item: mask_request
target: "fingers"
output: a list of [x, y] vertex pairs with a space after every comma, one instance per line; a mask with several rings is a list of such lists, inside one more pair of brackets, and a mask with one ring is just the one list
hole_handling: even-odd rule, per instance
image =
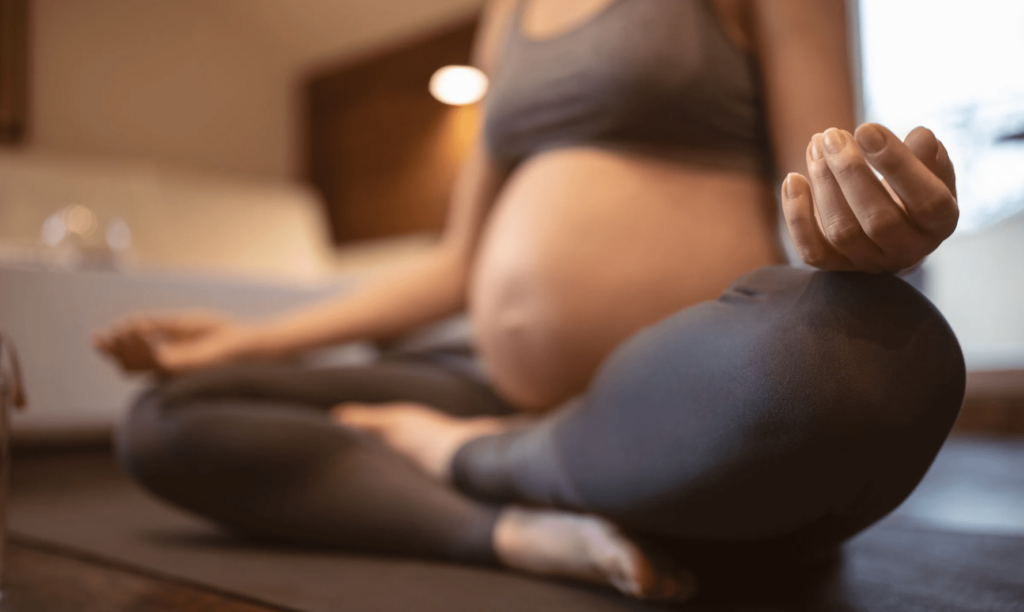
[[942, 142], [937, 140], [938, 144], [937, 163], [939, 169], [935, 172], [943, 181], [955, 199], [959, 196], [957, 194], [955, 169], [947, 151]]
[[[904, 143], [879, 126], [867, 124], [858, 130], [856, 138], [847, 132], [833, 128], [812, 138], [807, 150], [808, 180], [797, 174], [789, 175], [783, 186], [783, 207], [794, 244], [805, 262], [822, 269], [876, 272], [895, 271], [911, 266], [934, 249], [955, 227], [955, 200], [950, 187], [955, 185], [951, 164], [942, 144], [926, 129], [915, 130]], [[890, 180], [882, 182], [871, 167], [878, 167]], [[953, 221], [949, 223], [951, 209]]]
[[[914, 225], [907, 213], [893, 198], [886, 187], [877, 177], [852, 136], [847, 132], [833, 128], [825, 132], [823, 139], [825, 146], [825, 159], [837, 182], [861, 232], [878, 248], [873, 258], [860, 258], [853, 254], [849, 255], [855, 263], [870, 263], [877, 266], [877, 271], [893, 271], [913, 265], [926, 253], [934, 248], [934, 240], [921, 234]], [[841, 252], [845, 252], [841, 245], [836, 245]], [[860, 268], [870, 270], [870, 266]]]
[[206, 312], [197, 312], [165, 316], [136, 316], [125, 319], [111, 327], [109, 331], [93, 334], [93, 345], [116, 361], [125, 371], [159, 371], [165, 373], [178, 373], [220, 363], [231, 357], [232, 346], [226, 334], [219, 334], [219, 330], [226, 329], [227, 321], [221, 316]]
[[856, 265], [858, 269], [881, 271], [877, 263], [882, 260], [883, 254], [879, 246], [869, 238], [857, 216], [848, 203], [848, 195], [843, 190], [850, 191], [856, 186], [858, 191], [869, 191], [860, 184], [866, 182], [865, 171], [878, 185], [878, 190], [885, 191], [864, 162], [863, 168], [857, 163], [855, 149], [847, 135], [839, 130], [832, 129], [823, 134], [817, 134], [812, 138], [807, 150], [807, 162], [815, 207], [824, 237], [835, 250]]
[[[955, 229], [959, 214], [955, 198], [948, 185], [954, 181], [952, 168], [945, 150], [929, 131], [920, 128], [907, 137], [910, 144], [902, 142], [887, 129], [877, 124], [864, 124], [856, 131], [856, 140], [868, 161], [880, 172], [902, 201], [910, 218], [918, 229], [927, 236], [942, 239], [949, 236]], [[917, 153], [929, 160], [929, 164], [924, 163], [911, 148], [911, 143], [917, 149]]]
[[956, 196], [955, 175], [953, 165], [943, 144], [937, 139], [932, 131], [923, 127], [917, 127], [908, 134], [904, 142], [914, 155], [930, 170], [939, 177], [954, 196]]
[[151, 326], [144, 320], [136, 319], [129, 319], [115, 326], [107, 333], [94, 335], [93, 343], [96, 347], [117, 361], [121, 367], [127, 371], [146, 371], [156, 369], [157, 365], [154, 350], [155, 340]]
[[802, 260], [809, 265], [822, 269], [835, 270], [844, 270], [853, 269], [851, 262], [831, 245], [824, 236], [815, 213], [811, 187], [806, 178], [797, 173], [791, 173], [786, 177], [782, 187], [782, 206], [787, 225], [795, 247]]
[[98, 333], [94, 335], [94, 343], [99, 348], [109, 345], [116, 338], [125, 334], [141, 334], [157, 336], [170, 339], [183, 339], [199, 337], [227, 324], [227, 320], [223, 316], [213, 313], [201, 311], [162, 316], [150, 315], [129, 317], [117, 323], [107, 333]]
[[150, 334], [155, 333], [156, 329], [151, 318], [147, 317], [130, 317], [120, 321], [104, 332], [98, 332], [93, 335], [93, 341], [97, 348], [106, 349], [114, 348], [123, 337], [131, 335], [146, 334]]

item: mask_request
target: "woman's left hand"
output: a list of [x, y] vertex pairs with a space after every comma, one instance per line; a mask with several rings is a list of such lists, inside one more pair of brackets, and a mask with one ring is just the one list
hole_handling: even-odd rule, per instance
[[[869, 123], [859, 127], [854, 135], [836, 128], [814, 135], [807, 149], [807, 164], [810, 180], [798, 173], [791, 173], [782, 185], [782, 204], [788, 227], [797, 251], [806, 264], [826, 270], [894, 273], [917, 264], [953, 232], [959, 216], [953, 166], [943, 145], [929, 129], [918, 127], [902, 142], [884, 126]], [[885, 180], [879, 180], [871, 168], [876, 168]]]

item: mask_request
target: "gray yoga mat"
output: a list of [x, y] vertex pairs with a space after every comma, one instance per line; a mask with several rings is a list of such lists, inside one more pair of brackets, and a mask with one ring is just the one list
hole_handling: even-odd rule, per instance
[[[662, 607], [633, 601], [606, 590], [533, 578], [505, 571], [418, 560], [272, 547], [231, 539], [203, 521], [163, 505], [132, 485], [117, 469], [107, 451], [35, 453], [15, 459], [14, 496], [9, 518], [14, 537], [72, 551], [142, 572], [192, 583], [292, 610], [315, 612], [333, 610], [395, 612], [523, 611], [598, 612], [655, 610]], [[686, 609], [716, 611], [810, 610], [828, 612], [944, 611], [1024, 611], [1024, 529], [1016, 530], [1011, 519], [988, 519], [987, 534], [947, 519], [929, 503], [916, 504], [913, 497], [907, 506], [849, 543], [835, 564], [805, 575], [790, 576], [782, 587], [774, 577], [724, 576]], [[987, 508], [1002, 503], [1020, 510], [1013, 495], [1024, 490], [1024, 444], [967, 440], [950, 444], [917, 494], [933, 502], [950, 492], [985, 489], [984, 477], [989, 479]], [[999, 497], [1004, 487], [1014, 494]]]
[[390, 557], [378, 557], [271, 547], [232, 539], [205, 522], [164, 505], [133, 485], [116, 467], [106, 451], [85, 453], [35, 454], [15, 462], [14, 497], [9, 517], [12, 536], [68, 549], [150, 574], [182, 580], [290, 609], [306, 611], [452, 612], [462, 610], [508, 612], [519, 610], [617, 612], [647, 610], [651, 608], [604, 590], [539, 580], [496, 569]]

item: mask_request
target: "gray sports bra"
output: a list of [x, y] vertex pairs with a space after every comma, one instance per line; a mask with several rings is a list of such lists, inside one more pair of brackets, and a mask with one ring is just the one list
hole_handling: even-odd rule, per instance
[[522, 35], [523, 0], [519, 0], [487, 101], [485, 137], [494, 160], [507, 169], [528, 157], [553, 148], [584, 145], [635, 150], [675, 157], [694, 164], [767, 173], [772, 169], [758, 69], [751, 57], [732, 42], [724, 32], [708, 0], [614, 0], [592, 19], [556, 37], [535, 40]]

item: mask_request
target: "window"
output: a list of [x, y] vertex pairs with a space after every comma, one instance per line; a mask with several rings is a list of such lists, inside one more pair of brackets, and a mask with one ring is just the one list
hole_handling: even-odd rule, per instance
[[865, 120], [885, 124], [901, 137], [919, 124], [932, 128], [947, 146], [957, 171], [961, 218], [957, 233], [968, 233], [990, 225], [1024, 209], [1024, 17], [1024, 1], [1007, 0], [859, 0], [859, 11]]

